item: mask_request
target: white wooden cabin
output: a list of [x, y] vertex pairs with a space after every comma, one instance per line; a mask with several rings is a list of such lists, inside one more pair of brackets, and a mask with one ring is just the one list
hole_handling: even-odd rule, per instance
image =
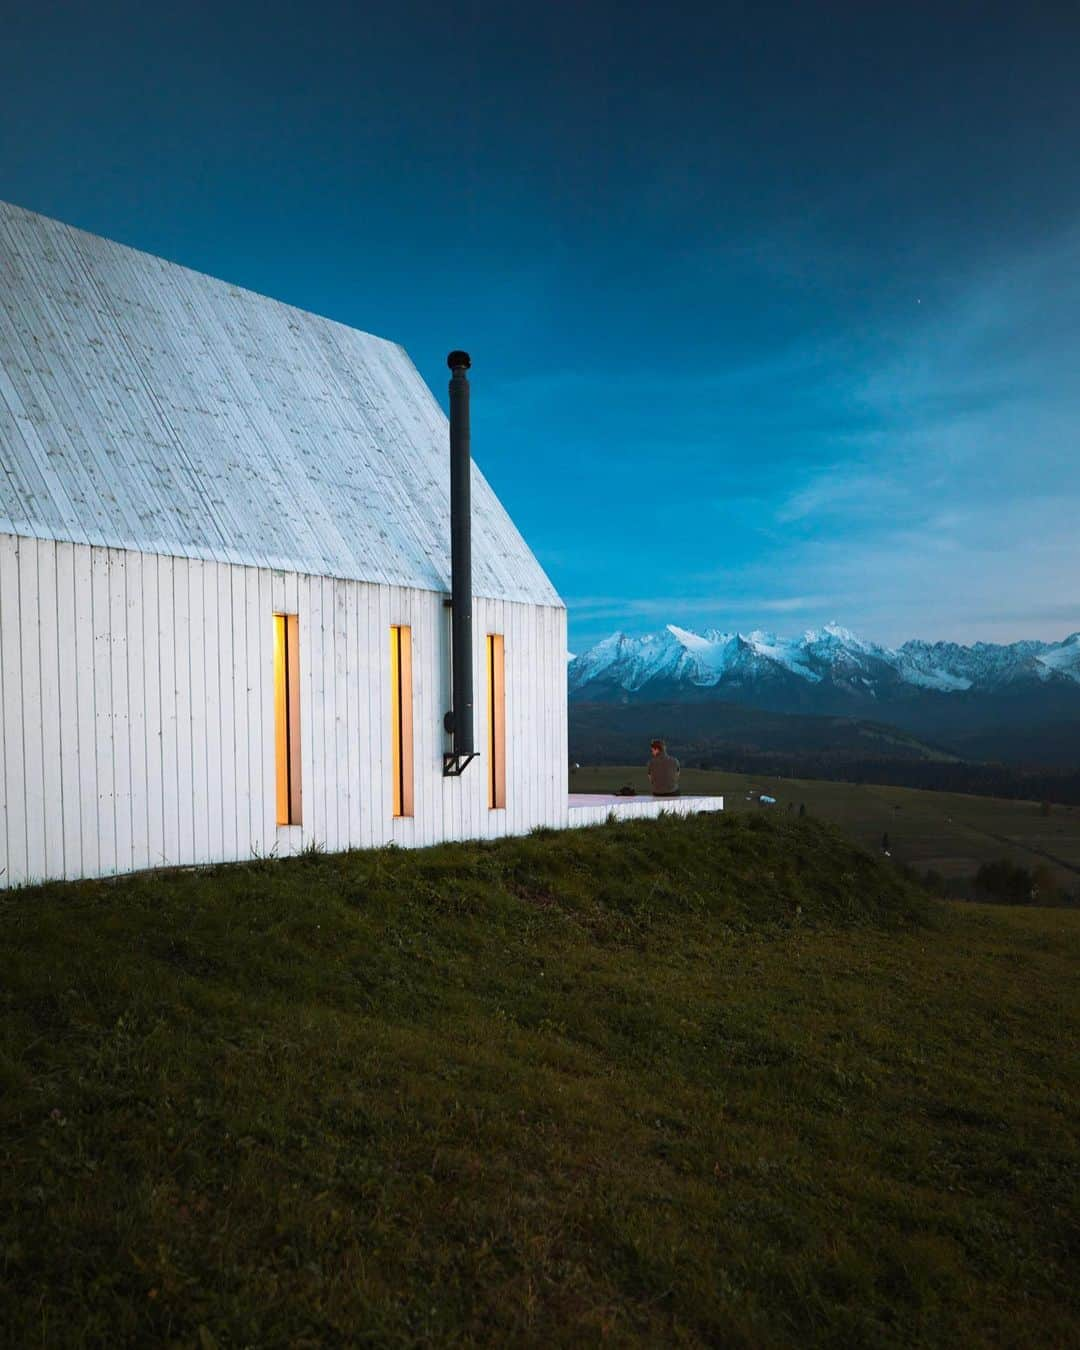
[[0, 885], [291, 853], [311, 844], [330, 849], [510, 834], [567, 823], [566, 608], [479, 470], [472, 468], [473, 652], [478, 759], [459, 777], [443, 777], [443, 754], [448, 750], [450, 541], [447, 419], [401, 347], [12, 206], [0, 207]]
[[476, 465], [472, 465], [472, 655], [477, 758], [459, 777], [444, 776], [444, 756], [454, 747], [442, 724], [451, 703], [448, 420], [400, 346], [0, 202], [0, 886], [298, 852], [498, 836], [627, 816], [722, 809], [722, 798], [656, 802], [567, 797], [566, 608]]

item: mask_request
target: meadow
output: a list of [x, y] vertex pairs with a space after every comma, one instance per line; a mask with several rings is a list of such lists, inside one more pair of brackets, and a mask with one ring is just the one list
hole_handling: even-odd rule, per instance
[[1080, 913], [937, 903], [820, 820], [738, 813], [620, 824], [494, 843], [307, 857], [11, 891], [0, 899], [0, 1341], [11, 1346], [627, 1345], [756, 1346], [1068, 1345], [1080, 1343], [1077, 1285]]
[[[807, 811], [841, 827], [854, 841], [870, 851], [880, 851], [885, 833], [893, 860], [949, 878], [972, 877], [980, 865], [1006, 856], [1030, 870], [1045, 866], [1066, 896], [1080, 896], [1080, 807], [878, 785], [685, 769], [680, 780], [684, 794], [724, 795], [726, 810], [760, 812], [762, 808], [746, 794], [762, 792], [777, 798], [777, 806], [769, 810], [785, 813], [804, 804]], [[635, 766], [582, 766], [571, 775], [574, 792], [611, 792], [628, 783], [640, 793], [649, 793], [649, 784], [643, 765]]]

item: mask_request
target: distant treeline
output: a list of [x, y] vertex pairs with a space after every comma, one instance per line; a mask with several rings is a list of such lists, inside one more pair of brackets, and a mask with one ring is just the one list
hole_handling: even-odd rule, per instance
[[1055, 774], [1051, 771], [1031, 772], [1000, 764], [882, 759], [839, 760], [832, 757], [755, 754], [735, 752], [699, 757], [687, 755], [684, 763], [697, 767], [742, 773], [870, 783], [1071, 805], [1080, 804], [1080, 772]]
[[[660, 734], [684, 765], [758, 775], [863, 782], [1073, 805], [1080, 804], [1080, 769], [1077, 757], [1056, 764], [989, 754], [987, 750], [928, 741], [892, 725], [859, 719], [774, 713], [725, 702], [706, 705], [667, 703], [622, 705], [571, 702], [569, 746], [571, 759], [584, 764], [623, 764], [643, 762], [650, 737]], [[1031, 728], [1032, 753], [1045, 750], [1052, 727]], [[1076, 724], [1062, 723], [1057, 730], [1064, 749], [1077, 744]]]
[[1057, 881], [1049, 868], [1041, 864], [1030, 870], [1008, 858], [1004, 857], [981, 865], [973, 876], [947, 878], [934, 869], [919, 870], [907, 864], [899, 864], [899, 871], [909, 879], [922, 885], [933, 895], [950, 899], [975, 900], [987, 903], [1037, 905], [1057, 907], [1080, 907], [1080, 884], [1071, 890]]
[[[670, 749], [689, 768], [721, 769], [732, 774], [758, 774], [784, 778], [820, 778], [836, 783], [879, 783], [892, 787], [921, 787], [934, 792], [971, 792], [978, 796], [1002, 796], [1028, 802], [1053, 802], [1066, 806], [1080, 806], [1080, 772], [1057, 774], [1050, 769], [1034, 772], [1004, 764], [971, 764], [950, 760], [880, 759], [849, 759], [834, 755], [802, 755], [723, 748], [696, 749], [671, 740]], [[605, 751], [595, 744], [574, 756], [583, 764], [626, 764], [625, 753]]]

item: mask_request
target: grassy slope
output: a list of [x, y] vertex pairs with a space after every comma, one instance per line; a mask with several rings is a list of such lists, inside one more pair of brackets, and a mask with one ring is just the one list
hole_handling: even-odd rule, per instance
[[[859, 845], [877, 851], [884, 832], [888, 832], [893, 858], [924, 869], [933, 868], [946, 877], [974, 875], [981, 863], [1007, 856], [1030, 869], [1043, 863], [1068, 893], [1080, 893], [1080, 808], [1056, 805], [1043, 817], [1038, 803], [879, 785], [785, 778], [688, 769], [681, 775], [683, 792], [725, 795], [726, 809], [761, 811], [757, 805], [744, 803], [750, 785], [777, 797], [782, 812], [789, 802], [805, 803], [808, 810], [842, 827]], [[585, 792], [611, 791], [628, 782], [644, 793], [650, 791], [644, 766], [586, 767], [573, 774], [573, 791]]]
[[0, 1344], [19, 1345], [583, 1344], [872, 1345], [1076, 1344], [1079, 1305], [1066, 1273], [1077, 1252], [1077, 913], [929, 907], [894, 875], [820, 822], [733, 816], [647, 822], [417, 853], [388, 850], [17, 892], [0, 901]]

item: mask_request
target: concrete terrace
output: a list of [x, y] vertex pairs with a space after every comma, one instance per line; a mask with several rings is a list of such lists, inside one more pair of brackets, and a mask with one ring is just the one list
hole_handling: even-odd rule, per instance
[[655, 797], [647, 795], [630, 797], [608, 794], [570, 793], [569, 798], [569, 827], [575, 827], [603, 823], [613, 816], [618, 819], [656, 818], [662, 813], [689, 815], [701, 812], [715, 812], [724, 810], [724, 798], [720, 796], [701, 796], [683, 795], [672, 797]]

